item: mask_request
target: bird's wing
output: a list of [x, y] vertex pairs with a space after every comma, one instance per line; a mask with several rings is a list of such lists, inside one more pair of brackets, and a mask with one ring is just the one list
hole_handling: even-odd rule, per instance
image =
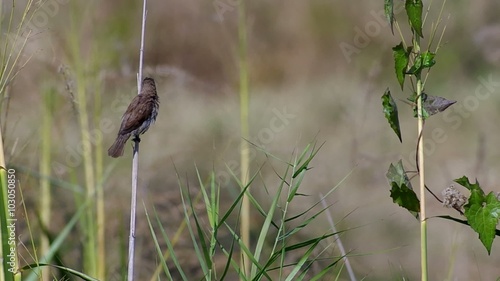
[[120, 134], [126, 134], [131, 133], [142, 125], [144, 121], [146, 121], [151, 114], [153, 109], [148, 102], [146, 97], [143, 95], [137, 95], [132, 101], [124, 114], [122, 118], [122, 122], [120, 128]]

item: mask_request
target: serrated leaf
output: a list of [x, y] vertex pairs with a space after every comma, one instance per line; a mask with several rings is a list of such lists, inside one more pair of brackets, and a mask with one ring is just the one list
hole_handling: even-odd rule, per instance
[[389, 22], [391, 27], [391, 31], [394, 36], [393, 24], [394, 22], [394, 9], [393, 0], [384, 0], [384, 12], [386, 17]]
[[417, 34], [418, 35], [423, 38], [422, 27], [422, 16], [423, 4], [421, 0], [406, 0], [405, 4], [405, 8], [412, 28]]
[[408, 65], [409, 60], [410, 48], [409, 48], [408, 52], [404, 47], [402, 41], [400, 44], [392, 48], [395, 65], [395, 72], [399, 83], [401, 87], [401, 89], [403, 89], [406, 70]]
[[383, 112], [391, 127], [398, 137], [400, 141], [401, 142], [403, 141], [402, 140], [399, 122], [398, 111], [397, 106], [395, 102], [390, 93], [390, 91], [388, 87], [382, 97]]
[[[472, 228], [479, 234], [479, 238], [487, 250], [488, 254], [490, 254], [493, 241], [495, 237], [496, 227], [498, 223], [500, 215], [500, 202], [494, 193], [490, 192], [484, 199], [480, 204], [474, 203], [469, 202], [465, 207], [465, 215]], [[476, 201], [477, 197], [476, 195], [476, 199], [471, 201]]]
[[418, 214], [420, 210], [420, 205], [419, 200], [417, 196], [414, 191], [410, 189], [405, 185], [398, 186], [393, 182], [391, 185], [391, 195], [390, 195], [393, 200], [393, 202], [406, 209], [414, 216], [418, 219]]
[[420, 211], [420, 203], [418, 198], [412, 188], [411, 183], [408, 178], [405, 171], [401, 159], [396, 165], [390, 164], [388, 171], [386, 175], [390, 183], [391, 188], [390, 195], [393, 200], [393, 202], [404, 208], [406, 208], [411, 214], [417, 218]]
[[470, 190], [471, 194], [466, 205], [464, 207], [465, 211], [464, 213], [471, 228], [479, 234], [479, 238], [485, 247], [489, 255], [491, 252], [491, 247], [497, 231], [496, 229], [500, 216], [500, 202], [495, 194], [491, 191], [486, 197], [484, 192], [477, 181], [473, 185], [466, 176], [463, 177], [454, 181], [458, 183]]
[[408, 188], [412, 189], [411, 183], [408, 178], [404, 169], [402, 162], [402, 160], [398, 160], [400, 161], [395, 165], [391, 163], [387, 173], [386, 176], [390, 182], [394, 182], [399, 186], [405, 184]]
[[469, 179], [465, 176], [462, 176], [461, 178], [453, 180], [457, 183], [465, 187], [472, 192], [473, 191], [479, 191], [483, 194], [481, 195], [484, 196], [484, 193], [481, 188], [477, 181], [477, 179], [475, 184], [470, 183]]

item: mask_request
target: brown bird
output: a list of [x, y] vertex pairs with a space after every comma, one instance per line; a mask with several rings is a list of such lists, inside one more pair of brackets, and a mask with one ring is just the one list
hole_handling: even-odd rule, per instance
[[109, 148], [108, 153], [109, 156], [116, 158], [123, 155], [124, 146], [128, 139], [133, 135], [134, 137], [134, 141], [140, 141], [139, 135], [144, 133], [148, 130], [150, 125], [155, 122], [158, 113], [159, 105], [159, 99], [157, 93], [154, 79], [147, 77], [142, 80], [141, 93], [134, 98], [123, 115], [121, 125], [116, 139], [113, 145]]

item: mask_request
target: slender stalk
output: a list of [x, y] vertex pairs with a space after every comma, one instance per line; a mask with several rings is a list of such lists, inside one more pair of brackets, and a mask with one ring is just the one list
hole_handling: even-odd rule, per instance
[[[80, 140], [83, 149], [82, 153], [84, 170], [86, 191], [85, 195], [86, 200], [91, 200], [86, 212], [84, 222], [86, 237], [84, 245], [84, 267], [86, 272], [91, 276], [95, 276], [97, 267], [95, 258], [96, 256], [96, 238], [95, 209], [95, 201], [90, 199], [95, 198], [96, 190], [95, 186], [94, 167], [92, 152], [92, 144], [90, 134], [90, 130], [89, 117], [87, 103], [87, 87], [88, 77], [86, 73], [86, 65], [81, 56], [80, 41], [76, 32], [71, 38], [73, 67], [75, 69], [77, 85], [76, 92], [76, 103], [80, 128]], [[74, 25], [73, 30], [77, 29]], [[74, 12], [76, 13], [76, 7]]]
[[[0, 15], [3, 15], [3, 5], [0, 5]], [[2, 29], [3, 23], [2, 25], [3, 21], [4, 20], [0, 20], [0, 30], [2, 30]], [[0, 57], [1, 59], [1, 55]]]
[[[332, 217], [331, 213], [329, 211], [325, 212], [328, 222], [334, 234], [335, 233], [336, 233], [333, 237], [337, 244], [339, 248], [343, 260], [349, 275], [350, 280], [353, 281], [357, 281], [354, 271], [351, 265], [346, 251], [341, 240]], [[328, 203], [327, 205], [326, 199], [322, 193], [321, 192], [319, 196], [323, 207], [323, 208], [327, 209], [328, 207]]]
[[131, 203], [130, 229], [129, 241], [128, 260], [128, 269], [127, 280], [130, 281], [134, 280], [134, 267], [135, 245], [135, 238], [136, 216], [137, 195], [138, 169], [138, 165], [139, 143], [136, 141], [134, 141], [133, 157], [132, 178]]
[[[50, 162], [51, 160], [51, 141], [52, 119], [53, 89], [49, 89], [45, 92], [44, 99], [42, 120], [42, 126], [41, 137], [42, 143], [41, 147], [40, 168], [40, 174], [43, 175], [40, 179], [40, 189], [41, 193], [39, 209], [41, 224], [42, 222], [44, 228], [50, 229], [51, 211], [51, 192], [49, 179], [51, 170]], [[40, 238], [40, 253], [43, 255], [49, 251], [49, 240], [47, 236], [43, 235]], [[50, 280], [50, 271], [48, 267], [42, 269], [42, 280]]]
[[423, 152], [424, 144], [423, 146], [424, 139], [423, 130], [424, 120], [422, 114], [423, 110], [422, 105], [422, 99], [421, 95], [422, 91], [422, 80], [418, 76], [417, 85], [417, 95], [419, 96], [417, 105], [419, 114], [418, 115], [418, 128], [419, 142], [418, 146], [419, 164], [418, 162], [419, 168], [420, 194], [420, 213], [421, 235], [421, 271], [422, 281], [427, 280], [428, 273], [427, 262], [427, 234], [426, 213], [425, 184], [424, 161], [424, 150]]
[[84, 57], [82, 47], [81, 29], [83, 20], [85, 17], [82, 11], [82, 6], [76, 2], [72, 2], [71, 14], [70, 33], [69, 39], [70, 51], [71, 68], [74, 73], [73, 77], [67, 74], [68, 84], [73, 78], [76, 82], [75, 97], [74, 105], [77, 115], [80, 132], [80, 143], [82, 147], [82, 154], [84, 174], [84, 181], [85, 191], [84, 198], [79, 198], [80, 194], [75, 194], [77, 205], [79, 208], [85, 201], [89, 202], [82, 220], [82, 230], [84, 234], [83, 251], [83, 266], [84, 270], [89, 276], [97, 276], [97, 245], [96, 200], [96, 187], [95, 168], [92, 138], [90, 134], [91, 130], [91, 126], [90, 117], [92, 113], [89, 114], [88, 99], [89, 93], [88, 88], [92, 82], [89, 71], [89, 59], [93, 54], [91, 53]]
[[[247, 39], [246, 28], [245, 5], [245, 0], [239, 0], [239, 19], [238, 24], [239, 46], [239, 60], [240, 70], [239, 74], [240, 86], [239, 90], [240, 98], [240, 115], [241, 137], [240, 155], [241, 157], [240, 169], [242, 188], [246, 187], [248, 183], [249, 173], [249, 146], [248, 142], [249, 136], [249, 122], [248, 118], [249, 114], [248, 77], [247, 52]], [[241, 223], [240, 230], [243, 244], [248, 248], [250, 248], [250, 205], [248, 196], [245, 194], [242, 199]], [[250, 270], [250, 260], [244, 258], [243, 253], [241, 253], [241, 268], [243, 269], [247, 277]], [[246, 192], [250, 192], [248, 188]]]
[[[106, 275], [105, 228], [105, 216], [103, 178], [103, 157], [104, 153], [102, 140], [95, 143], [95, 163], [96, 191], [96, 204], [97, 226], [97, 273], [96, 278], [100, 280], [106, 280]], [[99, 128], [99, 120], [101, 120], [101, 113], [102, 109], [101, 100], [101, 89], [100, 79], [97, 79], [93, 82], [96, 86], [96, 93], [94, 96], [94, 117], [95, 122], [94, 127]]]
[[[135, 245], [135, 236], [136, 216], [137, 194], [138, 170], [139, 161], [138, 163], [139, 151], [139, 142], [134, 140], [133, 160], [132, 171], [132, 179], [131, 202], [130, 229], [129, 241], [128, 262], [128, 274], [127, 280], [131, 281], [134, 280], [134, 267]], [[144, 46], [145, 28], [147, 13], [146, 6], [147, 8], [147, 0], [144, 0], [143, 3], [142, 26], [141, 33], [140, 54], [139, 69], [137, 81], [138, 85], [138, 94], [140, 94], [142, 77], [143, 60]]]
[[147, 8], [147, 0], [143, 0], [143, 14], [142, 18], [141, 39], [140, 48], [139, 69], [137, 82], [138, 86], [138, 94], [140, 94], [141, 90], [143, 71], [143, 64], [144, 48], [145, 28], [147, 13], [146, 6]]
[[[420, 206], [421, 246], [421, 280], [426, 281], [428, 277], [427, 254], [427, 235], [426, 212], [425, 186], [424, 153], [423, 149], [424, 147], [424, 136], [423, 132], [424, 122], [422, 100], [423, 83], [421, 75], [417, 75], [416, 78], [417, 101], [418, 123], [418, 146], [417, 144], [418, 163], [420, 194]], [[420, 53], [420, 37], [414, 32], [414, 49], [415, 53]]]

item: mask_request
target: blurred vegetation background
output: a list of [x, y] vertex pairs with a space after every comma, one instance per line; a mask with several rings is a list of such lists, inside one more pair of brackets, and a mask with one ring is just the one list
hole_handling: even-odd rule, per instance
[[[314, 139], [325, 143], [313, 162], [301, 192], [309, 195], [301, 206], [292, 206], [297, 213], [309, 206], [353, 169], [353, 173], [333, 197], [331, 212], [340, 229], [353, 228], [340, 237], [353, 256], [350, 260], [358, 277], [373, 280], [419, 279], [419, 223], [408, 212], [392, 203], [385, 175], [389, 164], [402, 158], [409, 170], [413, 165], [417, 128], [409, 107], [401, 106], [403, 144], [399, 143], [384, 118], [380, 98], [388, 85], [396, 96], [404, 100], [410, 92], [401, 92], [394, 77], [391, 47], [399, 43], [382, 17], [383, 1], [271, 1], [247, 1], [248, 54], [250, 82], [250, 141], [287, 160], [292, 153]], [[49, 233], [58, 234], [75, 211], [75, 190], [58, 184], [57, 181], [83, 183], [85, 176], [76, 106], [79, 102], [75, 92], [83, 88], [90, 116], [90, 130], [101, 134], [95, 140], [103, 145], [102, 154], [105, 222], [107, 280], [119, 280], [126, 255], [130, 192], [131, 149], [127, 149], [126, 156], [117, 160], [105, 156], [105, 152], [114, 139], [122, 113], [135, 94], [139, 51], [141, 1], [79, 1], [49, 0], [36, 3], [30, 27], [32, 31], [22, 58], [26, 64], [8, 87], [8, 101], [2, 101], [1, 121], [8, 163], [23, 171], [19, 177], [32, 226], [37, 232], [37, 202], [40, 190], [39, 164], [44, 96], [51, 95], [52, 126], [50, 130], [52, 212]], [[168, 232], [175, 233], [183, 218], [176, 172], [196, 191], [195, 164], [204, 176], [214, 169], [229, 203], [239, 191], [227, 172], [226, 165], [239, 172], [239, 130], [237, 1], [221, 0], [150, 0], [147, 19], [144, 74], [155, 78], [161, 103], [157, 122], [141, 140], [139, 201], [157, 209]], [[428, 186], [438, 194], [462, 175], [477, 179], [486, 190], [498, 191], [500, 161], [499, 141], [500, 95], [500, 23], [498, 19], [499, 2], [480, 0], [472, 2], [447, 1], [440, 28], [447, 27], [426, 87], [427, 93], [458, 101], [447, 113], [435, 116], [425, 124], [430, 137], [426, 143]], [[429, 220], [430, 280], [493, 280], [500, 276], [500, 243], [496, 241], [489, 257], [471, 228], [435, 218]], [[143, 211], [139, 207], [137, 236], [138, 278], [145, 281], [156, 266], [154, 249]], [[61, 263], [77, 269], [81, 267], [82, 248], [77, 229], [62, 251]], [[278, 181], [271, 167], [282, 168], [254, 148], [251, 162], [254, 173], [263, 163], [262, 181]], [[181, 241], [178, 246], [180, 259], [187, 264], [192, 263], [190, 241]], [[457, 215], [430, 198], [430, 217], [445, 214]], [[441, 1], [435, 1], [425, 24], [424, 35], [438, 16]], [[13, 7], [11, 0], [2, 0], [2, 21]], [[326, 217], [318, 220], [315, 234], [327, 232]], [[264, 202], [269, 199], [264, 189], [253, 188], [252, 193]], [[22, 16], [23, 1], [15, 1], [15, 16]], [[435, 129], [443, 130], [445, 137], [433, 138], [431, 132]], [[255, 232], [262, 218], [255, 213]], [[477, 87], [493, 80], [477, 94]], [[29, 235], [22, 235], [25, 244], [29, 244]], [[27, 231], [22, 223], [19, 231]]]

